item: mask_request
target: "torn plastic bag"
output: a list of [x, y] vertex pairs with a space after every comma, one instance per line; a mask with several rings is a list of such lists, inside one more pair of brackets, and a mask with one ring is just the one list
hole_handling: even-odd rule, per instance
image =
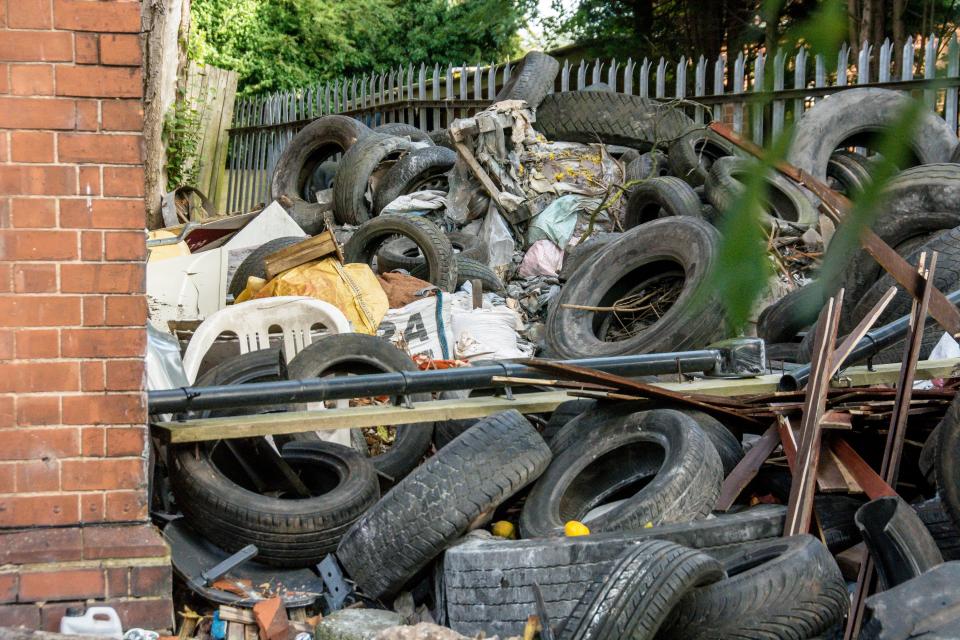
[[456, 339], [456, 357], [468, 360], [498, 360], [531, 357], [534, 350], [532, 345], [521, 345], [517, 331], [521, 326], [519, 314], [505, 306], [473, 309], [465, 308], [455, 305], [453, 311], [453, 332]]
[[256, 279], [252, 278], [237, 300], [256, 299], [274, 296], [307, 296], [330, 303], [343, 312], [357, 333], [374, 334], [389, 308], [388, 298], [376, 276], [368, 265], [360, 263], [342, 264], [333, 257], [314, 262], [308, 263], [283, 272], [256, 290]]
[[565, 247], [572, 236], [577, 223], [577, 215], [579, 211], [584, 209], [584, 198], [573, 195], [566, 195], [558, 198], [537, 215], [532, 218], [527, 233], [527, 243], [533, 244], [542, 239], [550, 240], [559, 247]]
[[447, 205], [444, 192], [437, 190], [424, 190], [405, 195], [401, 195], [383, 208], [380, 215], [393, 214], [426, 213], [424, 212], [444, 209]]
[[[184, 369], [178, 340], [171, 335], [164, 333], [149, 324], [147, 324], [147, 349], [145, 361], [147, 384], [147, 390], [165, 390], [191, 386]], [[170, 421], [174, 414], [163, 414], [156, 417], [162, 421]]]
[[437, 295], [410, 303], [399, 309], [389, 310], [381, 322], [377, 335], [387, 339], [411, 356], [424, 355], [432, 360], [449, 359], [453, 357], [452, 309], [450, 296], [438, 291]]
[[548, 276], [556, 276], [562, 265], [564, 253], [554, 242], [548, 239], [541, 239], [533, 243], [527, 251], [520, 264], [518, 271], [518, 275], [523, 278], [530, 278], [543, 275]]
[[507, 266], [512, 264], [513, 256], [516, 246], [511, 230], [506, 221], [497, 211], [495, 207], [491, 204], [480, 230], [480, 240], [486, 244], [489, 250], [488, 266], [494, 269]]

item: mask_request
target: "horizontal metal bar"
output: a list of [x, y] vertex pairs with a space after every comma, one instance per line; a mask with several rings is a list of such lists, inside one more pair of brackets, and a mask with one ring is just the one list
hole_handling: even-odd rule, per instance
[[[519, 363], [505, 362], [487, 365], [440, 370], [414, 371], [249, 384], [155, 390], [148, 392], [148, 409], [150, 413], [159, 414], [185, 411], [285, 404], [389, 395], [393, 396], [451, 390], [472, 389], [499, 386], [492, 381], [495, 376], [522, 377], [544, 377], [540, 371]], [[708, 350], [573, 360], [567, 362], [625, 376], [710, 372], [720, 367], [721, 351]]]

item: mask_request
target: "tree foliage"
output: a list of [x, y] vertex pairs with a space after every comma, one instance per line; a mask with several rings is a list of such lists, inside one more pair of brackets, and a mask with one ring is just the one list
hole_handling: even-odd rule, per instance
[[440, 65], [479, 61], [500, 61], [519, 52], [518, 32], [534, 8], [533, 0], [192, 0], [193, 27], [189, 50], [192, 59], [239, 72], [241, 94], [246, 95], [305, 85], [317, 81], [421, 62]]

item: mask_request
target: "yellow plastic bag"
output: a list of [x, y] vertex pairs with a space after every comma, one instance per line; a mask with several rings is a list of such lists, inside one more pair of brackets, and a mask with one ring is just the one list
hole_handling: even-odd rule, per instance
[[366, 264], [360, 263], [342, 264], [334, 258], [330, 257], [293, 268], [280, 274], [265, 284], [250, 277], [246, 289], [237, 297], [238, 301], [276, 296], [307, 296], [330, 303], [342, 311], [357, 333], [374, 334], [389, 308], [388, 298], [372, 269]]

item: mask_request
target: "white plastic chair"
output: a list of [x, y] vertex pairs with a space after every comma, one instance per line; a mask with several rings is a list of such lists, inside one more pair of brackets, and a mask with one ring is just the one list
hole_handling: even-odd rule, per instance
[[225, 332], [232, 332], [237, 335], [241, 353], [270, 348], [270, 327], [277, 326], [281, 328], [284, 353], [287, 362], [312, 342], [312, 327], [321, 323], [330, 333], [346, 333], [353, 332], [350, 323], [341, 311], [329, 303], [308, 297], [292, 296], [277, 296], [238, 303], [211, 314], [199, 326], [188, 344], [183, 360], [184, 368], [190, 384], [195, 382], [203, 357], [219, 336]]

